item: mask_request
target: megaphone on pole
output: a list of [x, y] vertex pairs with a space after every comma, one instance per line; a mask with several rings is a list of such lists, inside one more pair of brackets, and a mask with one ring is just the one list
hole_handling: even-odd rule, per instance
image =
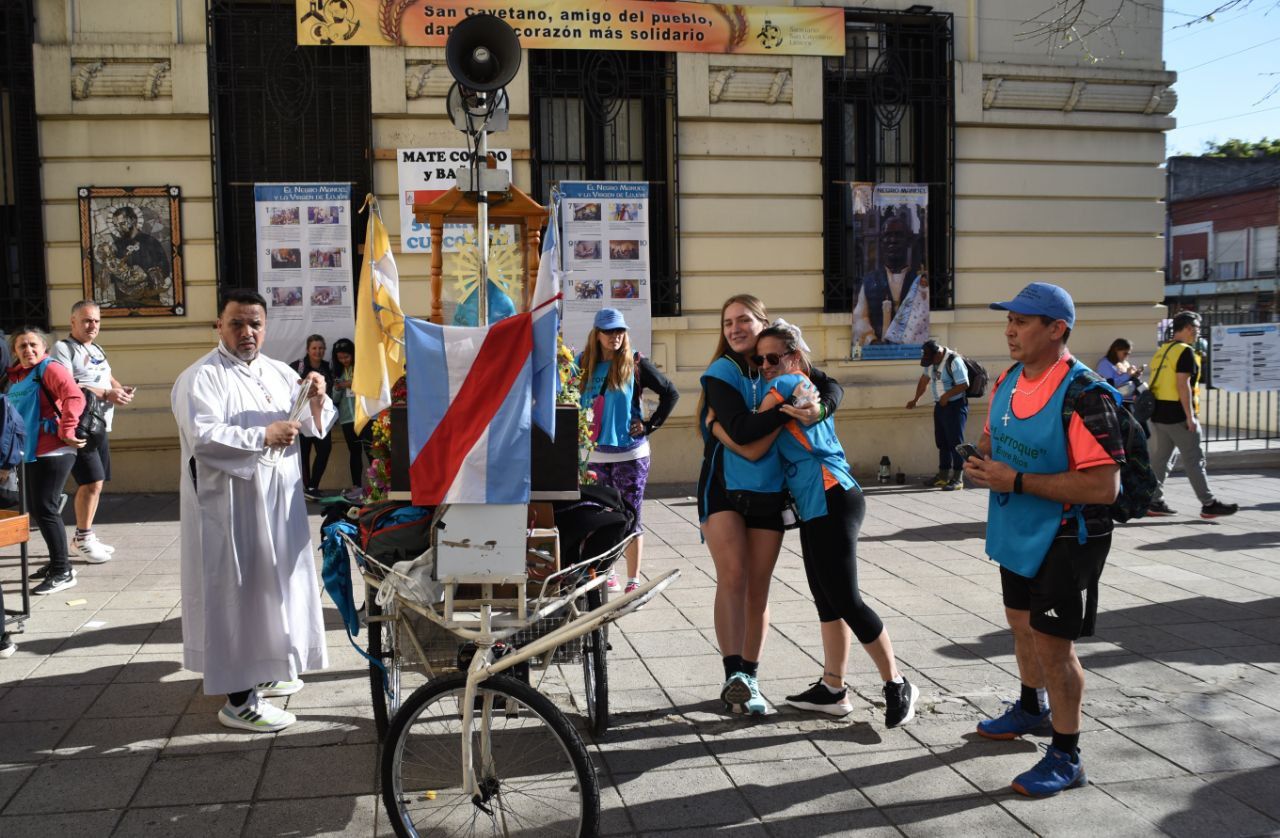
[[463, 89], [479, 92], [493, 91], [502, 88], [514, 78], [521, 64], [521, 47], [514, 29], [501, 19], [489, 14], [478, 14], [466, 18], [452, 29], [445, 46], [446, 63], [451, 74]]

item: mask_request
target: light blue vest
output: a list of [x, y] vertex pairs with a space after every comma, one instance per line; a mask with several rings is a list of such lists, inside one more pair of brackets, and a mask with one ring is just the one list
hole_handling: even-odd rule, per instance
[[[714, 458], [719, 457], [723, 458], [723, 472], [726, 489], [730, 491], [748, 491], [765, 493], [782, 491], [784, 483], [781, 461], [777, 456], [767, 455], [754, 463], [717, 444], [712, 455], [713, 459], [712, 468], [715, 468]], [[701, 378], [704, 382], [709, 378], [718, 379], [734, 386], [742, 396], [748, 409], [756, 409], [768, 388], [762, 379], [749, 379], [732, 360], [723, 356], [714, 361]], [[705, 425], [706, 410], [705, 406], [699, 418], [699, 424], [705, 439], [709, 435]]]
[[39, 363], [20, 381], [12, 383], [8, 392], [9, 399], [22, 417], [27, 433], [25, 441], [24, 461], [30, 463], [35, 461], [39, 435], [38, 431], [54, 434], [57, 432], [57, 420], [53, 418], [41, 419], [40, 405], [42, 396], [40, 379], [51, 359], [46, 358]]
[[[595, 446], [602, 451], [611, 452], [630, 450], [644, 443], [644, 439], [632, 437], [630, 433], [630, 425], [633, 420], [641, 418], [638, 413], [632, 413], [636, 404], [634, 391], [636, 385], [635, 376], [631, 376], [619, 390], [605, 386], [604, 382], [611, 369], [612, 360], [601, 360], [596, 365], [592, 378], [586, 385], [582, 393], [583, 409], [597, 405], [597, 396], [602, 396], [601, 408], [593, 418], [593, 422], [598, 423], [600, 430]], [[580, 354], [576, 361], [580, 368], [583, 360]]]
[[[797, 422], [789, 423], [778, 436], [774, 447], [783, 464], [785, 484], [795, 501], [798, 516], [803, 522], [824, 516], [828, 513], [823, 466], [838, 480], [841, 489], [860, 488], [853, 477], [843, 449], [835, 431], [833, 417], [828, 418], [809, 427]], [[808, 379], [796, 373], [775, 378], [770, 385], [785, 399], [789, 398], [796, 387]], [[801, 428], [808, 442], [807, 446], [794, 436], [790, 429], [793, 424]]]
[[[1010, 401], [1022, 368], [1020, 363], [1010, 370], [992, 396], [990, 415], [992, 458], [1027, 474], [1051, 474], [1065, 472], [1069, 465], [1066, 433], [1063, 421], [1063, 403], [1070, 381], [1086, 367], [1074, 359], [1072, 365], [1046, 405], [1031, 417], [1020, 419], [1014, 415]], [[1033, 495], [991, 492], [985, 552], [1002, 566], [1023, 577], [1032, 578], [1036, 575], [1064, 519], [1074, 513], [1083, 527], [1078, 508], [1064, 513], [1063, 503]]]

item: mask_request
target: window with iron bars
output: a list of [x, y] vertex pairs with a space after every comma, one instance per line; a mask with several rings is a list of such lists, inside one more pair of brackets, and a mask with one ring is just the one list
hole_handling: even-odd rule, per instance
[[12, 329], [25, 324], [49, 327], [49, 297], [46, 285], [41, 176], [33, 68], [34, 16], [31, 0], [0, 3], [0, 329]]
[[528, 54], [531, 98], [532, 180], [536, 200], [547, 201], [552, 187], [562, 181], [589, 180], [648, 181], [649, 188], [649, 235], [651, 310], [656, 317], [680, 314], [676, 164], [675, 60], [672, 54], [622, 51], [530, 50]]
[[824, 199], [824, 311], [852, 312], [862, 279], [864, 241], [854, 227], [851, 183], [926, 183], [929, 192], [925, 265], [929, 277], [932, 310], [953, 307], [954, 123], [952, 52], [952, 15], [943, 13], [850, 12], [846, 12], [846, 51], [843, 57], [825, 59], [823, 145]]

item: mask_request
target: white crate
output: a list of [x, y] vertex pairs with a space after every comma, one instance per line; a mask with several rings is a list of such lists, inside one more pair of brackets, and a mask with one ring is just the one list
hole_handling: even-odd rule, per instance
[[488, 576], [501, 577], [525, 577], [526, 571], [528, 509], [526, 504], [454, 504], [447, 509], [442, 518], [443, 525], [436, 531], [436, 578]]

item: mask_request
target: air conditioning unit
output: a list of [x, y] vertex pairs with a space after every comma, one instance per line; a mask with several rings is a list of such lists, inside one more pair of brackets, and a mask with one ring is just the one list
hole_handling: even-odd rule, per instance
[[1192, 281], [1203, 280], [1205, 273], [1205, 259], [1187, 259], [1180, 262], [1180, 279], [1183, 281]]

